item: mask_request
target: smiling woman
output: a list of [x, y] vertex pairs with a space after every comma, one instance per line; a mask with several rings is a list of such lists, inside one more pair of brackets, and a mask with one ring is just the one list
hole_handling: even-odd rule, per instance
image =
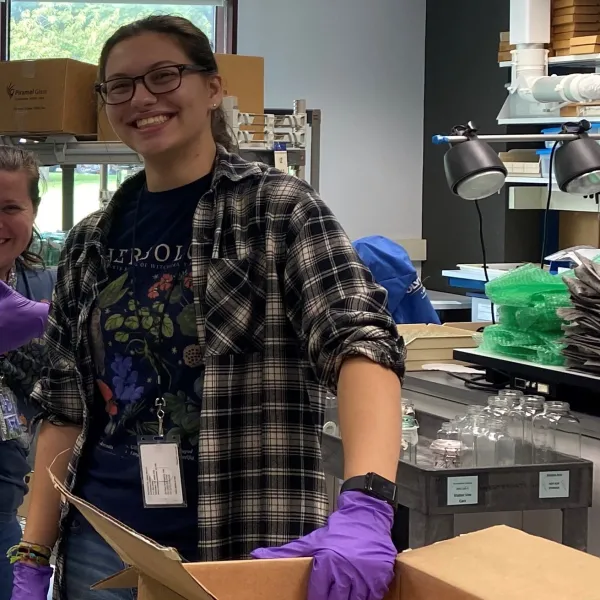
[[7, 558], [7, 550], [19, 541], [21, 532], [15, 516], [27, 489], [24, 480], [30, 469], [27, 460], [28, 439], [20, 429], [36, 412], [29, 404], [29, 397], [45, 363], [45, 348], [40, 340], [31, 340], [42, 336], [49, 306], [38, 301], [51, 299], [55, 274], [44, 269], [39, 258], [29, 250], [33, 237], [33, 223], [40, 203], [39, 180], [39, 169], [35, 158], [30, 154], [14, 147], [0, 146], [0, 422], [0, 518], [0, 598], [10, 598], [12, 584], [12, 568]]

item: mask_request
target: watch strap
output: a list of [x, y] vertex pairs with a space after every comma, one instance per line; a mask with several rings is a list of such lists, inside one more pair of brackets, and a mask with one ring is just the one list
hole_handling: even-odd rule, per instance
[[341, 493], [349, 491], [359, 491], [388, 503], [396, 508], [398, 502], [397, 497], [397, 485], [393, 482], [386, 479], [374, 473], [369, 473], [365, 475], [355, 476], [348, 479], [342, 484]]

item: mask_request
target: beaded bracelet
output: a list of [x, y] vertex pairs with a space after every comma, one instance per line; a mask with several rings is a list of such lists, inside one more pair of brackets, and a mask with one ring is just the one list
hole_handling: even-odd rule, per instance
[[7, 557], [12, 565], [17, 562], [28, 562], [36, 564], [38, 566], [49, 566], [52, 552], [50, 548], [43, 546], [26, 542], [22, 542], [8, 550]]

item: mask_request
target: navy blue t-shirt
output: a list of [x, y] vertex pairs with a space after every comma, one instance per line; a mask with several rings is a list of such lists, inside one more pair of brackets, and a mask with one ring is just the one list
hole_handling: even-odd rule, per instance
[[[141, 533], [164, 545], [177, 548], [186, 560], [196, 560], [197, 544], [198, 457], [197, 448], [204, 369], [196, 329], [189, 250], [192, 238], [193, 215], [200, 198], [209, 190], [212, 174], [178, 189], [155, 193], [145, 190], [141, 193], [136, 218], [136, 201], [123, 207], [115, 218], [107, 240], [110, 254], [109, 280], [101, 291], [91, 322], [93, 346], [100, 411], [95, 416], [77, 492], [86, 500]], [[165, 437], [176, 435], [181, 439], [182, 466], [187, 507], [165, 508], [144, 508], [138, 450], [138, 437], [157, 435], [158, 429], [155, 401], [159, 395], [166, 399], [164, 429]]]

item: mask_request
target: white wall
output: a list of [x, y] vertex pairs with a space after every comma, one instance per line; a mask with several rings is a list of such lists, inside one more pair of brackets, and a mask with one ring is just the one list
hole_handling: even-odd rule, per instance
[[425, 20], [425, 0], [239, 0], [238, 54], [265, 56], [267, 107], [291, 107], [294, 99], [305, 98], [309, 107], [320, 108], [323, 113], [320, 195], [332, 208], [352, 239], [375, 233], [398, 239], [421, 239], [422, 209], [422, 162]]

